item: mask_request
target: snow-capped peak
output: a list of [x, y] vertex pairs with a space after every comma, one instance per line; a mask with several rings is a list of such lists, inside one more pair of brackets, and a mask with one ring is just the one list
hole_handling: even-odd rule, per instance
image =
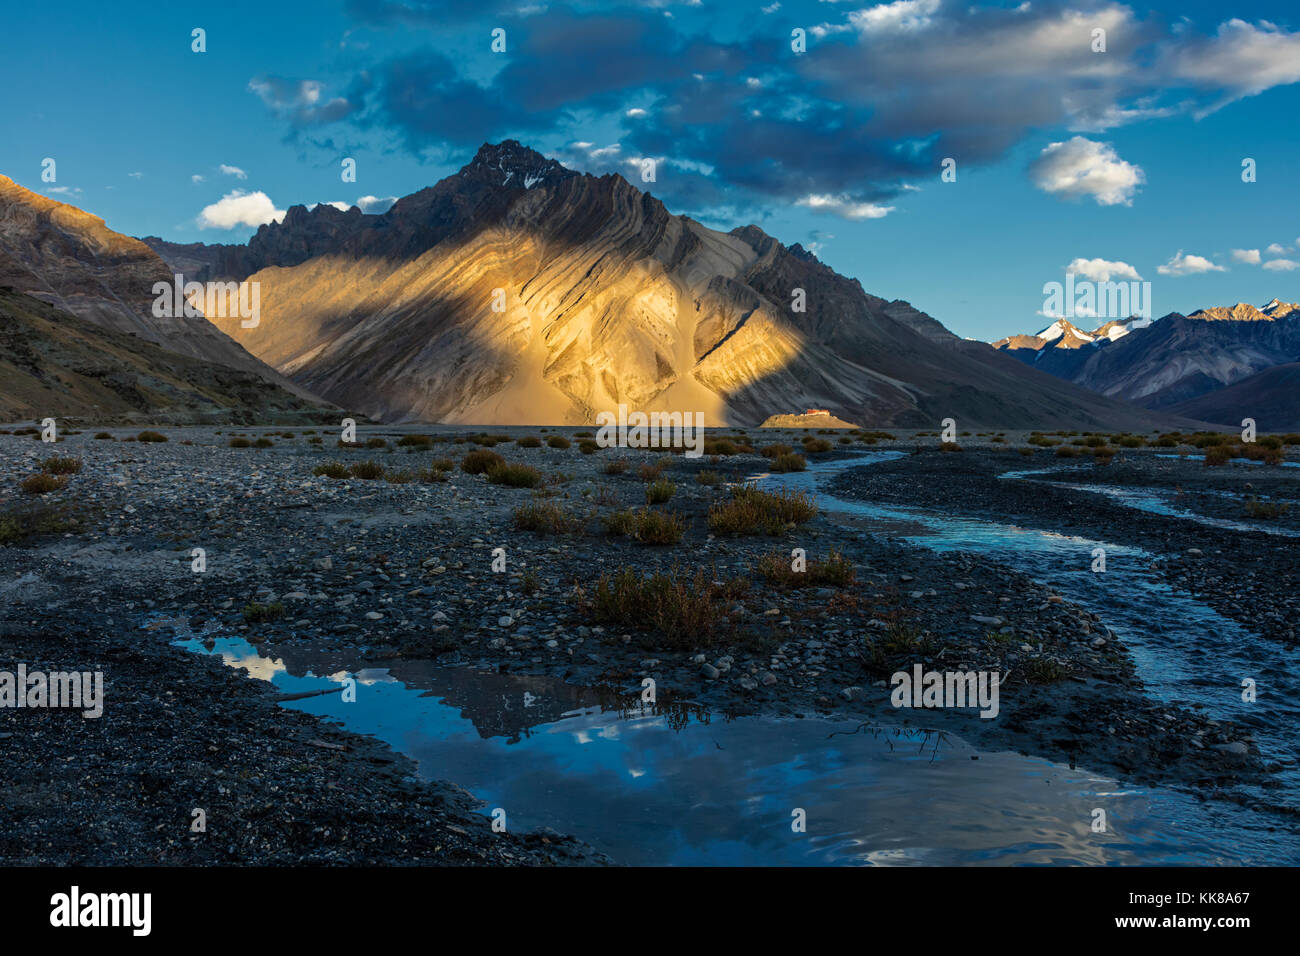
[[1037, 333], [1037, 337], [1045, 342], [1052, 342], [1064, 336], [1070, 336], [1083, 341], [1093, 341], [1093, 336], [1080, 330], [1064, 319], [1059, 319], [1045, 329]]

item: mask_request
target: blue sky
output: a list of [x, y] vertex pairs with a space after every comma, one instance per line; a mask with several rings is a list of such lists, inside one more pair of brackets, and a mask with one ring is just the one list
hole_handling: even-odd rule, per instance
[[[594, 0], [368, 0], [237, 3], [115, 4], [110, 18], [99, 3], [28, 4], [7, 11], [0, 170], [26, 186], [99, 214], [116, 231], [180, 241], [239, 242], [291, 204], [365, 201], [374, 210], [459, 169], [482, 142], [514, 137], [585, 172], [621, 172], [637, 183], [637, 158], [660, 160], [653, 192], [672, 209], [724, 230], [753, 221], [786, 244], [801, 243], [875, 295], [906, 299], [962, 335], [985, 340], [1044, 327], [1042, 284], [1061, 280], [1071, 263], [1080, 277], [1148, 280], [1155, 315], [1241, 301], [1300, 301], [1300, 11], [1291, 0], [1239, 4], [995, 3], [907, 0], [887, 4], [791, 0], [746, 3]], [[357, 182], [340, 181], [341, 158], [357, 160]], [[942, 159], [956, 160], [957, 182], [940, 182]], [[41, 162], [56, 159], [57, 181], [41, 182]], [[206, 30], [206, 53], [191, 51], [193, 28]], [[1256, 182], [1241, 181], [1245, 157], [1256, 161]], [[506, 52], [490, 50], [496, 27], [505, 29]], [[806, 31], [806, 52], [791, 49], [794, 29]], [[1097, 27], [1106, 30], [1106, 52], [1091, 50]]]

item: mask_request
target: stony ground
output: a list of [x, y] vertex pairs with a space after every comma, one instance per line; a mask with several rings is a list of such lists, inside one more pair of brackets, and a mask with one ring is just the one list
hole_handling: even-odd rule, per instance
[[[580, 450], [574, 430], [494, 429], [496, 453], [542, 473], [540, 488], [507, 487], [459, 469], [477, 429], [371, 427], [358, 437], [379, 447], [339, 448], [336, 432], [243, 430], [268, 447], [231, 447], [231, 430], [165, 428], [168, 442], [126, 441], [135, 432], [84, 430], [53, 447], [23, 435], [0, 435], [0, 512], [11, 516], [11, 542], [0, 548], [0, 661], [47, 661], [72, 670], [103, 662], [110, 688], [108, 710], [100, 722], [51, 711], [38, 713], [41, 737], [29, 732], [33, 712], [0, 711], [0, 750], [24, 783], [5, 789], [0, 861], [287, 862], [294, 860], [513, 862], [592, 860], [582, 847], [552, 835], [500, 838], [453, 787], [416, 784], [408, 763], [376, 742], [328, 729], [316, 719], [275, 707], [265, 686], [172, 646], [169, 622], [281, 645], [296, 643], [368, 661], [403, 658], [555, 676], [633, 694], [651, 676], [663, 694], [730, 714], [824, 714], [950, 729], [980, 746], [1017, 749], [1146, 782], [1168, 782], [1222, 794], [1275, 770], [1242, 729], [1148, 699], [1125, 649], [1099, 619], [1011, 570], [967, 554], [937, 554], [866, 533], [824, 514], [772, 536], [710, 534], [707, 511], [730, 494], [725, 484], [767, 469], [769, 460], [749, 451], [697, 459], [647, 450]], [[940, 453], [931, 438], [899, 434], [869, 446], [922, 452], [853, 473], [853, 493], [1053, 524], [1086, 518], [1026, 500], [994, 476], [1000, 469], [1055, 466], [1049, 451], [1026, 456], [969, 438], [962, 453]], [[1086, 522], [1120, 521], [1165, 555], [1171, 579], [1226, 602], [1224, 612], [1288, 641], [1296, 597], [1259, 580], [1268, 561], [1283, 561], [1278, 579], [1295, 581], [1293, 549], [1269, 540], [1266, 555], [1215, 540], [1226, 561], [1190, 563], [1190, 533], [1090, 503]], [[625, 569], [674, 575], [686, 592], [717, 592], [705, 627], [674, 635], [640, 626], [645, 620], [599, 621], [593, 614], [601, 578]], [[887, 676], [918, 661], [943, 669], [997, 669], [1006, 676], [1000, 719], [980, 720], [973, 711], [925, 711], [923, 721], [902, 720], [888, 702]], [[609, 534], [601, 519], [646, 503], [646, 465], [674, 484], [672, 498], [650, 510], [676, 513], [686, 529], [676, 544], [652, 545]], [[765, 555], [786, 564], [797, 547], [814, 563], [840, 552], [853, 566], [854, 580], [793, 588], [766, 580], [758, 565]], [[55, 452], [83, 462], [63, 488], [40, 496], [21, 494], [16, 484]], [[558, 535], [517, 529], [515, 509], [538, 504], [559, 506], [576, 527]], [[374, 462], [387, 479], [331, 478], [313, 471], [330, 462]], [[207, 842], [187, 833], [188, 813], [202, 798], [212, 821]], [[1223, 586], [1234, 561], [1251, 569], [1253, 593]], [[834, 434], [814, 461], [868, 446]], [[798, 434], [750, 429], [751, 444], [798, 443]], [[524, 447], [515, 441], [562, 434], [571, 447]], [[436, 480], [420, 480], [442, 458], [457, 464]], [[1112, 463], [1112, 469], [1165, 467], [1147, 453], [1143, 464]], [[430, 445], [398, 445], [413, 433], [434, 436]], [[205, 552], [206, 570], [192, 570], [195, 548]], [[628, 465], [621, 474], [605, 473], [614, 458]]]

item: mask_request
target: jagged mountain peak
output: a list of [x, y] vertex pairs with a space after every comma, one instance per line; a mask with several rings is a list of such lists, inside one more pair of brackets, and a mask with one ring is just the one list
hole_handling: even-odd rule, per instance
[[474, 178], [494, 185], [528, 189], [540, 184], [553, 185], [557, 180], [578, 175], [557, 161], [549, 158], [515, 140], [506, 140], [496, 144], [486, 143], [480, 147], [475, 156], [458, 174], [461, 178]]

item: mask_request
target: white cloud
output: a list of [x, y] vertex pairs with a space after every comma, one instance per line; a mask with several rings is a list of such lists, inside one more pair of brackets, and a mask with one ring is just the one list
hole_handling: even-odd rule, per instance
[[1174, 78], [1205, 88], [1217, 88], [1225, 91], [1218, 101], [1199, 111], [1199, 115], [1205, 115], [1241, 97], [1255, 95], [1272, 87], [1300, 82], [1300, 33], [1287, 33], [1270, 22], [1261, 20], [1256, 25], [1236, 18], [1221, 23], [1215, 36], [1185, 41], [1171, 48], [1160, 65]]
[[387, 211], [396, 202], [398, 197], [394, 196], [386, 197], [379, 197], [368, 195], [359, 198], [356, 204], [363, 213], [382, 213]]
[[861, 33], [884, 33], [922, 30], [931, 24], [931, 15], [937, 12], [940, 6], [940, 0], [897, 0], [893, 2], [854, 11], [849, 14], [849, 22]]
[[1272, 271], [1293, 271], [1300, 268], [1300, 264], [1293, 260], [1287, 259], [1275, 259], [1264, 263], [1262, 268]]
[[284, 217], [286, 211], [276, 209], [270, 198], [263, 192], [259, 191], [251, 193], [235, 190], [216, 203], [204, 207], [197, 218], [199, 228], [231, 229], [240, 226], [257, 226], [271, 222], [280, 222]]
[[192, 174], [191, 179], [192, 183], [196, 184], [201, 183], [205, 181], [205, 177], [199, 174]]
[[[347, 212], [351, 207], [351, 205], [342, 201], [329, 201], [322, 204], [325, 205], [332, 206], [340, 211]], [[323, 205], [316, 203], [312, 203], [306, 207], [309, 211], [313, 209], [318, 205]]]
[[640, 108], [632, 108], [625, 111], [625, 116], [630, 117], [642, 117], [647, 115], [647, 110]]
[[127, 174], [129, 178], [138, 179], [136, 180], [143, 178], [144, 173], [140, 172], [132, 172]]
[[1259, 265], [1261, 261], [1261, 255], [1259, 249], [1233, 249], [1231, 252], [1231, 257], [1234, 262]]
[[1267, 255], [1280, 256], [1282, 255], [1287, 251], [1284, 246], [1277, 243], [1273, 243], [1268, 246], [1265, 251]]
[[1116, 279], [1142, 280], [1134, 266], [1122, 261], [1110, 261], [1099, 258], [1088, 259], [1076, 258], [1065, 268], [1066, 272], [1082, 276], [1092, 281], [1101, 282], [1110, 281], [1113, 275]]
[[83, 191], [78, 187], [57, 186], [53, 187], [48, 187], [47, 191], [51, 193], [67, 195], [79, 194]]
[[1204, 257], [1190, 254], [1185, 255], [1181, 249], [1165, 264], [1157, 267], [1158, 274], [1172, 276], [1182, 276], [1215, 271], [1220, 272], [1226, 271], [1225, 267], [1219, 266]]
[[810, 209], [815, 212], [827, 212], [851, 220], [881, 219], [894, 210], [894, 206], [883, 206], [873, 203], [856, 202], [845, 196], [820, 195], [812, 194], [798, 200], [796, 204]]
[[221, 163], [219, 167], [220, 172], [225, 175], [230, 175], [242, 180], [247, 178], [246, 172], [242, 169], [238, 167]]
[[1092, 197], [1100, 205], [1130, 205], [1136, 188], [1146, 180], [1140, 167], [1121, 160], [1111, 145], [1076, 136], [1066, 142], [1052, 143], [1030, 164], [1030, 178], [1039, 189], [1062, 198]]
[[771, 14], [777, 11], [781, 8], [780, 2], [775, 2], [767, 6], [761, 7], [761, 12], [765, 14]]

